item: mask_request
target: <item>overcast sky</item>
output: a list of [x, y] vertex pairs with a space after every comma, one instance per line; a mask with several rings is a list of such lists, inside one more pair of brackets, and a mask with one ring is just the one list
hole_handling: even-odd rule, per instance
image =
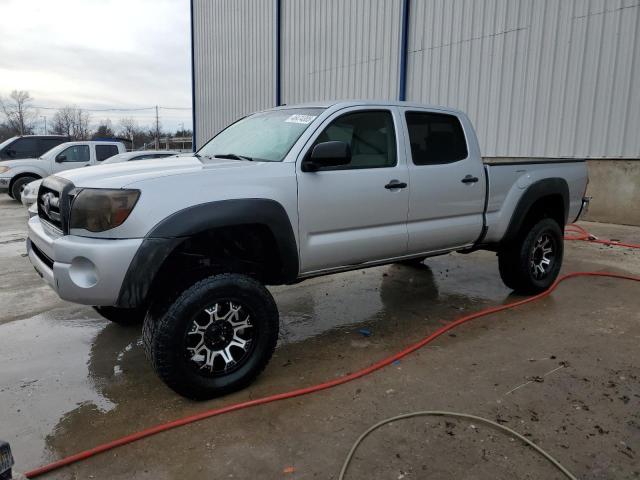
[[[168, 107], [191, 107], [189, 0], [0, 0], [0, 95], [7, 96], [13, 89], [28, 90], [37, 106], [56, 107], [69, 104], [88, 109], [121, 107], [132, 108], [158, 105]], [[161, 123], [167, 130], [176, 130], [183, 121], [186, 128], [192, 127], [190, 110], [161, 110]], [[115, 123], [122, 116], [133, 116], [141, 125], [152, 124], [154, 112], [150, 110], [141, 112], [91, 112], [92, 122], [108, 117]], [[54, 112], [41, 109], [38, 114], [51, 117]]]

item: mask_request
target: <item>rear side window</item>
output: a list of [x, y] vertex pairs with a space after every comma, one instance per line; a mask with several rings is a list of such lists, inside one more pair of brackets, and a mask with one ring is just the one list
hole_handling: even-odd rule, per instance
[[100, 162], [109, 158], [119, 153], [116, 145], [96, 145], [96, 159]]
[[38, 154], [38, 140], [34, 138], [18, 138], [9, 148], [14, 152], [13, 158], [27, 158], [40, 156]]
[[39, 156], [67, 140], [63, 138], [59, 139], [49, 138], [51, 139], [39, 139], [38, 144], [38, 156]]
[[319, 143], [330, 141], [341, 141], [349, 144], [352, 152], [351, 162], [347, 165], [336, 167], [325, 168], [321, 170], [337, 170], [371, 168], [391, 167], [396, 165], [396, 144], [393, 119], [390, 111], [375, 111], [374, 110], [346, 114], [334, 120], [320, 135], [315, 142], [314, 146]]
[[406, 112], [406, 118], [411, 147], [412, 160], [415, 165], [429, 165], [451, 163], [464, 159], [469, 155], [463, 130], [457, 117], [451, 115], [428, 112]]

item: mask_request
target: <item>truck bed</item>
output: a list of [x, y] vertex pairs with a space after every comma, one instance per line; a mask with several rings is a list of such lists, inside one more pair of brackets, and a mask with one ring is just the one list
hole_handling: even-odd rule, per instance
[[488, 191], [485, 209], [487, 232], [483, 240], [488, 243], [497, 243], [503, 238], [516, 209], [517, 205], [523, 194], [532, 184], [547, 179], [556, 179], [567, 182], [569, 199], [567, 222], [573, 222], [579, 214], [588, 179], [585, 159], [562, 159], [555, 160], [505, 161], [484, 161]]

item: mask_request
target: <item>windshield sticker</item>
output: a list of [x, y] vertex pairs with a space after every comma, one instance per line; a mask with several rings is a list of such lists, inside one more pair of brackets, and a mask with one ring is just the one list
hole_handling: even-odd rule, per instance
[[288, 117], [288, 118], [284, 121], [288, 123], [309, 124], [318, 116], [300, 114], [293, 114]]

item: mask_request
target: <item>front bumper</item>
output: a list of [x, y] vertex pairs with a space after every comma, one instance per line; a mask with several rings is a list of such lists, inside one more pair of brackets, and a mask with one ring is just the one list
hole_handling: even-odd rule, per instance
[[36, 270], [42, 277], [57, 293], [62, 299], [76, 303], [98, 306], [112, 306], [116, 304], [125, 275], [135, 254], [142, 243], [142, 239], [98, 239], [59, 234], [41, 222], [38, 216], [29, 219], [27, 246], [29, 259]]
[[23, 193], [21, 197], [21, 201], [23, 205], [27, 208], [28, 208], [35, 204], [36, 203], [37, 195], [37, 190], [36, 192], [30, 193]]
[[0, 194], [4, 193], [8, 193], [11, 178], [9, 177], [0, 177]]

